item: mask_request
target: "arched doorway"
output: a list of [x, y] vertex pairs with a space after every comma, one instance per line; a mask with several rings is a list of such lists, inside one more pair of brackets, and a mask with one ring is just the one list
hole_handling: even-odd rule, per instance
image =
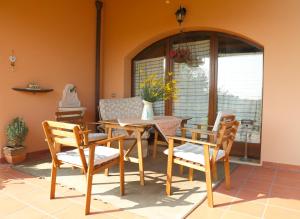
[[[246, 156], [258, 160], [260, 159], [262, 115], [263, 68], [263, 47], [255, 43], [245, 39], [224, 33], [218, 32], [197, 31], [182, 33], [159, 40], [143, 50], [132, 59], [132, 96], [139, 95], [139, 84], [147, 74], [155, 73], [167, 80], [175, 79], [179, 90], [177, 100], [163, 101], [155, 103], [154, 109], [156, 114], [163, 115], [171, 115], [192, 117], [188, 125], [193, 127], [193, 124], [204, 123], [213, 124], [218, 111], [222, 111], [236, 114], [238, 119], [242, 122], [236, 142], [232, 150], [233, 155], [241, 157]], [[168, 76], [167, 72], [174, 72], [172, 79]]]

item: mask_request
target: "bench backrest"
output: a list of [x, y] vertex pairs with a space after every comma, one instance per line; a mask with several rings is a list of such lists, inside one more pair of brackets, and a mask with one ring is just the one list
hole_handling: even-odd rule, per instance
[[143, 103], [141, 97], [130, 97], [132, 98], [111, 99], [100, 99], [99, 102], [99, 117], [103, 120], [109, 120], [133, 118], [141, 118], [142, 113], [143, 109]]

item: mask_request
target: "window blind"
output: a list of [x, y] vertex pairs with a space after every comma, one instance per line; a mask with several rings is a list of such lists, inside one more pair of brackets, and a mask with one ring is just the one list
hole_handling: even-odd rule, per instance
[[[144, 81], [146, 77], [153, 73], [157, 74], [157, 76], [162, 78], [165, 79], [165, 57], [160, 57], [156, 58], [146, 59], [134, 61], [134, 95], [136, 96], [140, 96], [140, 91], [141, 91], [140, 87], [140, 83]], [[164, 109], [165, 106], [164, 101], [156, 101], [153, 105], [154, 114], [157, 115], [164, 115], [165, 110]]]
[[209, 88], [209, 65], [210, 61], [209, 57], [210, 45], [210, 40], [204, 40], [200, 41], [196, 41], [182, 44], [176, 44], [172, 46], [174, 50], [180, 47], [185, 46], [189, 49], [193, 59], [204, 61], [197, 66], [193, 64], [192, 66], [185, 63], [178, 63], [174, 62], [173, 67], [174, 74], [174, 78], [177, 82], [177, 86], [178, 90], [177, 99], [173, 103], [173, 115], [178, 116], [187, 117], [191, 117], [192, 119], [188, 121], [188, 126], [192, 126], [192, 124], [207, 123], [208, 117]]

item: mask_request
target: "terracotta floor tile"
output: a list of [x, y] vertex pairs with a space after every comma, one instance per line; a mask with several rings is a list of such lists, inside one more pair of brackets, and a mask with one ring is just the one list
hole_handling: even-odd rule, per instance
[[245, 202], [250, 201], [254, 202], [263, 203], [263, 204], [267, 202], [269, 196], [268, 193], [262, 193], [258, 191], [245, 188], [243, 188], [237, 193], [239, 194], [235, 195], [236, 198]]
[[254, 216], [241, 213], [232, 211], [228, 211], [226, 212], [225, 212], [222, 218], [223, 219], [256, 219], [258, 218]]
[[230, 211], [234, 211], [250, 215], [257, 217], [261, 217], [263, 214], [265, 206], [266, 205], [261, 203], [255, 202], [244, 201], [240, 202], [238, 201], [235, 203], [234, 201], [233, 204], [231, 206]]
[[26, 207], [13, 213], [7, 216], [2, 219], [16, 219], [20, 218], [25, 219], [38, 219], [42, 218], [46, 216], [44, 213], [29, 207]]
[[248, 180], [251, 181], [262, 182], [262, 183], [266, 182], [267, 183], [271, 183], [273, 180], [274, 175], [256, 174], [252, 174], [254, 175], [249, 176]]
[[278, 207], [268, 206], [265, 213], [264, 218], [265, 219], [282, 219], [286, 218], [291, 219], [299, 219], [300, 217], [300, 211], [296, 211], [280, 208]]
[[[274, 167], [269, 168], [245, 166], [240, 166], [231, 175], [231, 182], [232, 186], [231, 190], [226, 190], [223, 182], [214, 191], [214, 200], [215, 208], [209, 208], [206, 201], [194, 210], [187, 218], [199, 218], [203, 219], [207, 218], [211, 219], [216, 218], [244, 218], [242, 219], [260, 218], [265, 210], [265, 218], [289, 218], [287, 219], [299, 218], [300, 204], [299, 172], [282, 170]], [[91, 205], [92, 216], [84, 217], [84, 210], [85, 196], [77, 191], [73, 190], [57, 185], [56, 199], [52, 200], [49, 199], [50, 182], [46, 180], [33, 177], [27, 175], [11, 169], [7, 166], [0, 165], [0, 219], [7, 215], [11, 218], [113, 218], [127, 218], [138, 219], [143, 217], [132, 213], [119, 209], [110, 204], [97, 200], [92, 200]], [[274, 184], [271, 183], [275, 177]], [[269, 205], [266, 208], [267, 200]]]
[[277, 177], [279, 178], [283, 177], [284, 178], [291, 178], [295, 179], [300, 180], [300, 172], [290, 171], [285, 171], [279, 170], [277, 173]]
[[215, 208], [209, 208], [205, 206], [201, 205], [192, 212], [187, 218], [188, 219], [200, 219], [198, 218], [205, 219], [220, 219], [224, 213], [226, 211]]
[[300, 211], [300, 193], [299, 191], [295, 191], [292, 189], [284, 189], [282, 190], [272, 191], [269, 200], [269, 204], [288, 208], [298, 210]]
[[264, 194], [269, 192], [271, 184], [271, 182], [268, 182], [247, 180], [247, 182], [245, 182], [245, 184], [241, 187], [243, 188], [251, 190], [254, 190]]
[[1, 193], [0, 194], [0, 218], [2, 218], [21, 209], [26, 207], [26, 205], [20, 202], [16, 201], [16, 200], [5, 195]]
[[117, 217], [112, 216], [110, 210], [105, 211], [107, 212], [101, 211], [91, 211], [91, 214], [87, 216], [85, 216], [85, 212], [84, 208], [80, 205], [72, 203], [72, 204], [68, 206], [68, 207], [57, 212], [52, 215], [55, 216], [55, 217], [64, 219], [67, 218], [77, 219], [88, 218], [98, 218], [116, 219]]
[[239, 190], [241, 186], [241, 185], [236, 186], [232, 185], [231, 186], [231, 187], [228, 191], [226, 188], [225, 184], [223, 183], [217, 187], [214, 191], [221, 194], [226, 195], [232, 196], [236, 194]]
[[[232, 201], [234, 197], [229, 196], [217, 193], [214, 193], [213, 196], [214, 203], [214, 207], [213, 209], [223, 210], [227, 210], [230, 206], [231, 202]], [[206, 200], [198, 207], [205, 208], [211, 209], [208, 206], [207, 200]]]
[[[72, 204], [69, 200], [61, 199], [54, 199], [50, 200], [49, 196], [45, 197], [42, 197], [37, 199], [32, 203], [30, 204], [36, 208], [38, 208], [48, 213], [51, 213], [59, 211], [66, 208], [70, 205]], [[83, 209], [82, 207], [81, 209]]]
[[290, 177], [282, 177], [278, 178], [278, 176], [274, 181], [274, 185], [279, 185], [288, 186], [292, 187], [299, 188], [300, 182], [300, 180], [296, 178], [297, 179]]

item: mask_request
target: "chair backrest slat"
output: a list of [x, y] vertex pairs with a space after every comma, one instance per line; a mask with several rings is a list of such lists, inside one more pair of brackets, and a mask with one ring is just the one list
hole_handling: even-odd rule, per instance
[[67, 139], [67, 140], [63, 138], [59, 137], [55, 137], [53, 138], [55, 142], [60, 144], [63, 145], [69, 146], [78, 147], [80, 146], [77, 142], [75, 138], [74, 139], [72, 138]]
[[225, 150], [225, 153], [228, 157], [235, 139], [236, 134], [238, 129], [239, 123], [235, 118], [235, 115], [225, 115], [220, 123], [220, 124], [217, 136], [217, 145], [214, 150], [212, 158], [214, 160], [216, 159], [219, 149], [221, 149]]
[[75, 127], [79, 125], [76, 124], [66, 123], [54, 121], [46, 121], [52, 129], [53, 128], [57, 128], [69, 130], [73, 130], [74, 128]]
[[56, 136], [65, 137], [75, 137], [75, 133], [74, 135], [73, 130], [72, 132], [68, 131], [61, 130], [55, 129], [51, 129], [51, 133]]
[[55, 148], [57, 144], [59, 144], [76, 147], [78, 148], [81, 160], [85, 171], [87, 170], [87, 163], [84, 155], [83, 148], [82, 146], [86, 146], [83, 141], [83, 134], [79, 131], [81, 131], [80, 125], [76, 124], [66, 123], [54, 121], [44, 121], [42, 124], [52, 158], [53, 159], [55, 163], [59, 165], [58, 162], [56, 154], [57, 153], [56, 148]]

